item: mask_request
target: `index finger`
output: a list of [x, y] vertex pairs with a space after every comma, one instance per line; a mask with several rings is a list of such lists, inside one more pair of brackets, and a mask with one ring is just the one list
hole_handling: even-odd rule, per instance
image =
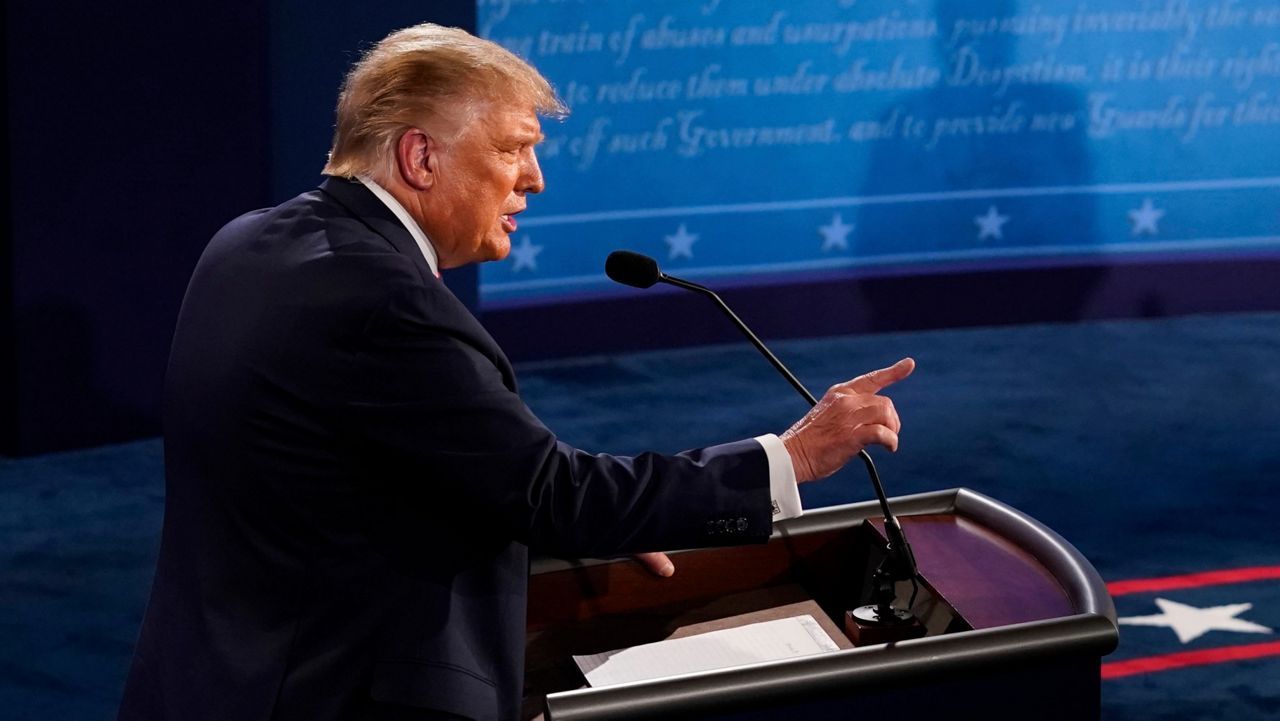
[[858, 393], [873, 394], [894, 383], [904, 379], [912, 373], [915, 367], [915, 361], [909, 357], [900, 360], [891, 366], [873, 371], [853, 379], [841, 385], [850, 390]]

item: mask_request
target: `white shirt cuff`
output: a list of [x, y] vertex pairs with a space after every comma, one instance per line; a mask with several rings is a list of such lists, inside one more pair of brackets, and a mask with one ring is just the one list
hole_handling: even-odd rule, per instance
[[754, 438], [765, 450], [768, 459], [771, 499], [772, 497], [772, 521], [778, 521], [801, 516], [803, 511], [794, 470], [790, 456], [779, 437], [773, 434], [767, 434]]

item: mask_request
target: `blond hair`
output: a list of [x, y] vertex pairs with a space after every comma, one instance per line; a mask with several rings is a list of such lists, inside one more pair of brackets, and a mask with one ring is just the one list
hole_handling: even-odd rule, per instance
[[448, 108], [472, 112], [483, 101], [497, 101], [511, 105], [527, 103], [540, 114], [563, 118], [569, 112], [546, 79], [528, 63], [496, 43], [473, 36], [464, 30], [425, 23], [394, 32], [367, 51], [346, 76], [337, 104], [334, 140], [323, 174], [346, 177], [373, 173], [394, 163], [393, 147], [404, 130], [422, 124]]

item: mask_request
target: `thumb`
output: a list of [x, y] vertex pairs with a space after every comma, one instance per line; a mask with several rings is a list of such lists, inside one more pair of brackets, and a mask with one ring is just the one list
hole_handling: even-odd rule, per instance
[[637, 553], [633, 558], [655, 575], [662, 577], [669, 577], [673, 575], [675, 570], [674, 564], [665, 553], [659, 552]]

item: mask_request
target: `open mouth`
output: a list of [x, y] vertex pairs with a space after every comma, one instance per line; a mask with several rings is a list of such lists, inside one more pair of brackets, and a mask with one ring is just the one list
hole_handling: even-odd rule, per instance
[[500, 216], [503, 228], [508, 233], [512, 233], [517, 229], [518, 225], [515, 215], [522, 211], [517, 211], [517, 213], [504, 214]]

